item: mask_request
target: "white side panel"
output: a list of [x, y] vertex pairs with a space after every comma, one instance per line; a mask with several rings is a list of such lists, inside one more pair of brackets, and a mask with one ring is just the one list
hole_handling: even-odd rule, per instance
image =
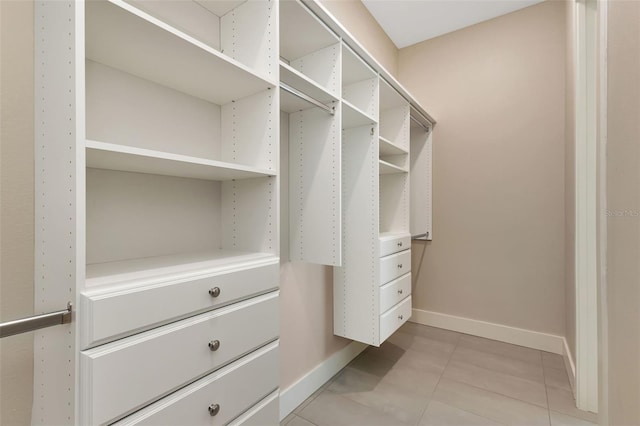
[[216, 182], [137, 173], [119, 172], [87, 168], [87, 263], [97, 263], [121, 260], [209, 250], [220, 248], [221, 233], [220, 228], [220, 183]]
[[279, 3], [275, 0], [257, 0], [245, 2], [224, 15], [221, 19], [221, 45], [223, 53], [254, 70], [258, 74], [272, 80], [277, 80], [278, 54], [278, 34], [277, 19]]
[[381, 110], [379, 118], [380, 126], [380, 135], [398, 146], [405, 149], [409, 149], [410, 130], [409, 105], [407, 105], [384, 110]]
[[87, 137], [93, 140], [216, 160], [221, 158], [220, 109], [218, 105], [202, 100], [92, 61], [86, 60], [87, 82]]
[[343, 160], [342, 164], [343, 178], [343, 267], [334, 268], [334, 334], [369, 344], [379, 345], [379, 294], [378, 275], [379, 271], [378, 224], [379, 219], [378, 198], [378, 130], [370, 125], [343, 131]]
[[341, 52], [340, 43], [335, 44], [289, 62], [291, 66], [304, 74], [319, 84], [336, 97], [339, 97], [341, 90]]
[[229, 426], [276, 426], [280, 423], [279, 418], [279, 391], [275, 391], [239, 417], [229, 424]]
[[[35, 279], [34, 314], [63, 310], [70, 301], [76, 310], [76, 285], [84, 281], [84, 149], [77, 141], [84, 141], [84, 68], [75, 66], [84, 53], [83, 4], [70, 1], [37, 1], [35, 5], [35, 118]], [[76, 397], [76, 312], [72, 324], [43, 329], [34, 333], [34, 384], [32, 423], [36, 425], [71, 424], [75, 423]]]
[[354, 83], [343, 87], [342, 94], [343, 98], [364, 112], [370, 117], [375, 119], [377, 122], [379, 112], [378, 79], [377, 77]]
[[290, 254], [291, 260], [295, 260], [327, 265], [339, 266], [342, 262], [341, 225], [341, 149], [340, 126], [340, 108], [336, 102], [337, 110], [334, 116], [318, 108], [314, 108], [290, 114], [289, 121], [289, 160]]
[[[102, 424], [110, 422], [145, 405], [161, 396], [173, 391], [194, 379], [200, 377], [278, 337], [279, 322], [278, 291], [267, 295], [178, 322], [86, 351], [81, 352], [81, 379], [87, 385], [81, 397], [82, 405], [81, 424]], [[215, 340], [220, 344], [216, 350], [211, 350], [208, 344]]]
[[222, 245], [223, 249], [274, 253], [277, 254], [279, 250], [278, 182], [277, 177], [266, 177], [224, 182], [222, 184]]
[[[221, 426], [225, 425], [249, 406], [254, 404], [278, 387], [279, 363], [278, 343], [274, 342], [250, 355], [186, 387], [116, 423], [118, 425], [150, 425], [157, 426], [200, 425]], [[211, 404], [219, 404], [219, 411], [213, 418], [209, 413], [208, 409]]]
[[420, 128], [412, 127], [411, 132], [411, 159], [410, 176], [411, 182], [410, 193], [410, 220], [411, 224], [410, 229], [412, 235], [428, 233], [427, 239], [431, 240], [433, 236], [432, 227], [432, 136], [432, 132], [426, 132]]
[[222, 146], [221, 159], [225, 161], [276, 171], [278, 160], [279, 98], [277, 90], [265, 90], [265, 91], [225, 104], [222, 108]]

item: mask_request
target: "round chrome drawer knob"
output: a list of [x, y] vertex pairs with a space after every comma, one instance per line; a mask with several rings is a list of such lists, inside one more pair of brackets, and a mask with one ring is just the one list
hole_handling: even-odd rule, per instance
[[401, 289], [399, 289], [398, 292], [398, 294], [402, 295], [403, 294], [403, 290]]
[[399, 320], [403, 320], [403, 315], [401, 315], [399, 316], [398, 317]]
[[220, 295], [221, 291], [219, 287], [215, 287], [209, 290], [209, 294], [213, 297], [217, 297]]
[[218, 414], [220, 410], [220, 405], [218, 404], [211, 404], [208, 408], [208, 409], [210, 416], [214, 416]]
[[220, 345], [220, 341], [218, 340], [213, 340], [208, 343], [208, 346], [211, 351], [216, 351], [219, 349]]

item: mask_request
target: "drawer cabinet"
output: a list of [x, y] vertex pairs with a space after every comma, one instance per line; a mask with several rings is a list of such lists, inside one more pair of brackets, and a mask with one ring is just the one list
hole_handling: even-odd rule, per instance
[[84, 424], [101, 424], [137, 409], [159, 397], [175, 390], [197, 377], [204, 375], [278, 337], [279, 327], [278, 292], [268, 294], [162, 327], [81, 353], [81, 373], [87, 382], [87, 391], [82, 396], [85, 413]]
[[380, 333], [381, 341], [384, 341], [409, 319], [412, 313], [411, 296], [408, 296], [401, 302], [385, 313], [380, 316]]
[[410, 249], [411, 247], [411, 235], [408, 233], [387, 233], [379, 235], [379, 257], [383, 257], [391, 254]]
[[[115, 424], [121, 426], [142, 425], [165, 426], [197, 426], [201, 425], [214, 426], [225, 425], [262, 399], [271, 394], [278, 387], [279, 373], [278, 342], [273, 342], [236, 362], [218, 371], [207, 376], [123, 419]], [[264, 426], [277, 425], [277, 421], [261, 424]], [[272, 404], [266, 410], [273, 410]]]
[[384, 285], [380, 289], [380, 311], [382, 314], [411, 294], [411, 274], [407, 273], [401, 277]]
[[279, 391], [275, 391], [239, 417], [229, 424], [229, 426], [276, 426], [280, 424], [279, 417]]
[[387, 256], [380, 259], [380, 270], [379, 275], [380, 279], [379, 284], [382, 285], [394, 279], [411, 271], [411, 250], [405, 250], [405, 251]]

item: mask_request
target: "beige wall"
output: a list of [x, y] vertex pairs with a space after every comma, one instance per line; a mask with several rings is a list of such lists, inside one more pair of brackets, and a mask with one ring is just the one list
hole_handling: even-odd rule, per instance
[[610, 215], [607, 222], [608, 350], [608, 387], [609, 391], [608, 406], [609, 419], [603, 423], [613, 425], [640, 425], [640, 211], [640, 2], [632, 1], [610, 0], [608, 15], [608, 73], [607, 206]]
[[320, 2], [365, 48], [388, 72], [397, 77], [398, 68], [397, 63], [398, 50], [394, 44], [360, 0], [320, 0]]
[[434, 131], [434, 183], [433, 242], [414, 246], [413, 270], [421, 269], [414, 285], [414, 308], [423, 309], [564, 336], [565, 320], [564, 250], [565, 68], [565, 5], [561, 2], [545, 2], [541, 4], [399, 50], [399, 79], [438, 121]]
[[[1, 116], [0, 211], [0, 322], [33, 314], [33, 283], [34, 217], [33, 192], [34, 184], [33, 151], [33, 2], [2, 0], [0, 4], [0, 67]], [[30, 423], [33, 388], [33, 335], [29, 334], [0, 339], [0, 425], [22, 425]]]
[[575, 366], [576, 359], [576, 324], [575, 249], [575, 140], [575, 55], [574, 47], [575, 37], [575, 1], [565, 1], [566, 11], [566, 53], [565, 92], [565, 211], [565, 263], [564, 267], [565, 273], [565, 336]]

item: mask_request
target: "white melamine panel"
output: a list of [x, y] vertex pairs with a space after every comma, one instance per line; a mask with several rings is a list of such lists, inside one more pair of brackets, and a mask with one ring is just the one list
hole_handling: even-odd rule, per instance
[[392, 109], [402, 107], [409, 107], [409, 102], [395, 89], [385, 80], [382, 78], [380, 78], [380, 109], [383, 110]]
[[[101, 424], [110, 422], [147, 404], [154, 400], [175, 390], [194, 379], [202, 376], [276, 338], [279, 331], [278, 291], [162, 327], [81, 353], [80, 366], [83, 379], [87, 386], [86, 392], [81, 395], [81, 424]], [[261, 376], [269, 377], [269, 373], [263, 372], [251, 377], [252, 387]], [[219, 348], [213, 352], [208, 345], [213, 340], [219, 341]], [[251, 404], [256, 401], [245, 401]]]
[[342, 45], [342, 81], [343, 87], [345, 87], [364, 80], [375, 79], [377, 84], [377, 73], [370, 67], [351, 49], [344, 43]]
[[246, 0], [194, 0], [194, 2], [201, 6], [205, 8], [214, 14], [221, 17], [240, 5], [248, 1]]
[[379, 344], [379, 283], [378, 214], [378, 135], [375, 127], [360, 127], [343, 131], [343, 142], [342, 146], [343, 160], [342, 166], [343, 178], [343, 207], [342, 211], [343, 231], [343, 267], [334, 268], [334, 334], [370, 344]]
[[277, 177], [270, 177], [222, 182], [222, 247], [231, 250], [235, 250], [272, 253], [277, 254], [279, 249], [279, 185]]
[[431, 240], [433, 236], [432, 225], [432, 155], [432, 132], [427, 132], [416, 126], [411, 126], [411, 157], [410, 178], [412, 183], [410, 188], [410, 230], [413, 235], [428, 233], [427, 239]]
[[339, 99], [337, 97], [319, 84], [299, 71], [282, 61], [280, 61], [280, 81], [293, 88], [325, 104]]
[[400, 173], [380, 174], [380, 182], [379, 186], [380, 194], [380, 232], [409, 232], [409, 173]]
[[[293, 113], [319, 107], [290, 93], [283, 89], [280, 89], [280, 108], [282, 112], [289, 113]], [[327, 105], [331, 107], [336, 108], [337, 102], [334, 102]], [[287, 132], [287, 128], [285, 128], [285, 132]]]
[[221, 54], [216, 50], [133, 7], [119, 0], [103, 1], [87, 2], [86, 21], [87, 36], [86, 43], [86, 54], [87, 58], [113, 67], [185, 93], [219, 104], [225, 104], [229, 102], [266, 89], [276, 85], [259, 77], [242, 64]]
[[92, 61], [86, 61], [86, 115], [87, 137], [93, 140], [216, 160], [221, 158], [221, 109], [218, 105], [182, 93]]
[[87, 219], [87, 264], [98, 263], [182, 253], [214, 250], [221, 247], [221, 186], [219, 182], [136, 173], [120, 172], [97, 169], [86, 169], [87, 187], [86, 211]]
[[318, 19], [298, 0], [280, 1], [280, 56], [290, 62], [294, 60], [339, 42], [339, 38]]
[[342, 128], [345, 129], [370, 125], [374, 125], [376, 121], [373, 117], [369, 116], [363, 111], [358, 108], [347, 101], [343, 99], [342, 104]]
[[380, 311], [382, 314], [411, 294], [411, 274], [409, 273], [380, 287]]
[[[199, 380], [118, 422], [118, 426], [133, 425], [173, 426], [180, 425], [205, 425], [220, 426], [224, 425], [277, 388], [279, 377], [279, 362], [278, 343], [274, 342], [246, 357], [214, 373]], [[218, 404], [219, 410], [215, 416], [210, 415], [209, 406], [213, 404]], [[273, 425], [269, 423], [260, 426]]]
[[[278, 258], [269, 254], [220, 251], [214, 252], [146, 259], [105, 264], [87, 265], [87, 290], [81, 294], [81, 345], [83, 349], [173, 321], [276, 289], [279, 281]], [[220, 295], [213, 297], [208, 292], [217, 286]]]
[[340, 109], [333, 116], [318, 108], [314, 108], [290, 114], [289, 121], [289, 161], [290, 259], [320, 264], [339, 266], [342, 262], [341, 219], [341, 160]]
[[[221, 20], [221, 47], [223, 53], [245, 65], [258, 74], [271, 81], [277, 80], [278, 72], [278, 33], [277, 26], [278, 6], [279, 2], [275, 0], [263, 0], [257, 1], [253, 0], [244, 2], [225, 13]], [[209, 7], [215, 2], [224, 3], [218, 0], [206, 2]]]
[[379, 118], [380, 126], [380, 135], [398, 147], [408, 151], [410, 147], [410, 129], [409, 106], [408, 105], [384, 110], [381, 109]]
[[194, 1], [174, 0], [124, 0], [128, 3], [162, 21], [217, 50], [220, 50], [220, 15], [203, 10], [203, 6]]
[[223, 161], [249, 165], [268, 170], [277, 170], [278, 163], [279, 101], [278, 92], [274, 89], [261, 92], [229, 103], [222, 106], [222, 131], [221, 136], [222, 144], [221, 157]]
[[340, 43], [335, 44], [313, 52], [304, 56], [289, 61], [289, 65], [320, 85], [337, 98], [341, 92], [341, 75], [340, 71], [341, 65], [341, 56]]
[[379, 280], [378, 284], [381, 285], [385, 284], [411, 271], [411, 250], [406, 250], [379, 259], [380, 265]]
[[373, 118], [377, 121], [378, 117], [378, 78], [372, 78], [367, 80], [349, 84], [351, 85], [343, 85], [342, 95], [344, 99], [362, 111], [367, 115]]
[[230, 423], [229, 426], [275, 426], [279, 424], [279, 392], [275, 391]]
[[380, 159], [379, 162], [379, 174], [383, 174], [409, 173], [408, 167], [401, 167], [384, 160]]
[[153, 174], [188, 178], [220, 181], [261, 177], [273, 175], [273, 171], [217, 161], [125, 146], [86, 140], [87, 151], [86, 156], [87, 167], [110, 170]]
[[408, 296], [401, 302], [389, 310], [380, 317], [380, 337], [381, 341], [385, 340], [392, 334], [410, 318], [412, 313], [412, 309], [411, 296]]
[[411, 247], [411, 236], [408, 232], [404, 232], [394, 233], [389, 232], [387, 233], [381, 233], [379, 236], [379, 256], [382, 257], [401, 251], [405, 250]]
[[383, 137], [380, 137], [380, 156], [398, 155], [407, 154], [408, 150], [405, 148], [396, 145], [390, 141]]

